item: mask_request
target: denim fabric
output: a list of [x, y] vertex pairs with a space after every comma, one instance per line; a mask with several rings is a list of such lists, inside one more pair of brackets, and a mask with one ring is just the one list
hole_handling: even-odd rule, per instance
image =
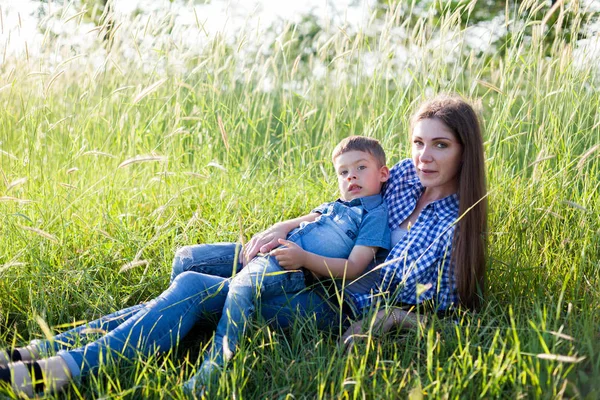
[[291, 295], [305, 289], [304, 271], [298, 270], [288, 271], [282, 268], [274, 257], [256, 257], [241, 270], [231, 281], [221, 317], [217, 326], [213, 343], [207, 355], [212, 360], [219, 360], [218, 364], [222, 363], [223, 352], [228, 349], [232, 352], [237, 348], [237, 344], [254, 312], [256, 303], [260, 297], [270, 297], [287, 294]]
[[[236, 244], [232, 243], [223, 244], [191, 246], [193, 256], [190, 261], [185, 257], [175, 257], [172, 283], [166, 291], [153, 301], [124, 309], [58, 335], [51, 340], [34, 341], [42, 351], [56, 351], [66, 361], [73, 376], [86, 375], [94, 371], [106, 356], [109, 350], [120, 358], [132, 359], [139, 354], [150, 354], [156, 351], [165, 351], [173, 347], [197, 323], [205, 323], [219, 316], [222, 311], [231, 279], [217, 276], [193, 272], [194, 268], [202, 268], [206, 272], [224, 273], [232, 270], [236, 256]], [[341, 317], [339, 308], [327, 302], [314, 291], [304, 291], [293, 295], [263, 296], [259, 307], [261, 315], [271, 324], [284, 328], [291, 326], [298, 315], [315, 318], [320, 329], [330, 329], [346, 322]], [[85, 332], [98, 333], [98, 328], [106, 332], [101, 338], [79, 348], [71, 349], [73, 345], [89, 341], [91, 336]], [[181, 271], [189, 267], [192, 271]]]
[[143, 308], [145, 304], [139, 304], [107, 315], [93, 321], [64, 332], [55, 336], [51, 340], [43, 339], [38, 339], [31, 341], [31, 344], [36, 345], [42, 354], [52, 354], [60, 350], [68, 349], [80, 343], [86, 343], [92, 341], [91, 338], [97, 337], [100, 333], [107, 333], [113, 330]]
[[348, 257], [354, 246], [358, 245], [376, 247], [389, 250], [391, 246], [390, 231], [388, 225], [388, 213], [381, 194], [355, 199], [349, 202], [340, 200], [322, 205], [312, 210], [321, 214], [315, 221], [304, 223], [298, 228], [288, 233], [288, 240], [295, 242], [305, 250], [327, 257], [344, 258]]
[[241, 245], [230, 243], [216, 243], [212, 244], [202, 244], [185, 246], [176, 251], [172, 265], [171, 282], [173, 282], [176, 276], [186, 271], [191, 271], [228, 278], [238, 271], [242, 268], [241, 259]]
[[[287, 235], [287, 239], [297, 244], [305, 250], [325, 257], [340, 258], [348, 258], [355, 245], [379, 247], [388, 250], [391, 244], [390, 233], [387, 222], [387, 209], [381, 196], [378, 194], [346, 202], [339, 201], [323, 204], [312, 211], [322, 214], [313, 221], [303, 223]], [[304, 275], [303, 271], [288, 271], [281, 267], [275, 258], [259, 256], [255, 258], [232, 279], [222, 315], [217, 327], [213, 344], [207, 353], [201, 370], [208, 374], [213, 365], [218, 366], [223, 364], [225, 358], [229, 358], [235, 350], [244, 330], [254, 311], [254, 305], [259, 297], [298, 292], [305, 289]], [[223, 261], [225, 257], [219, 252], [219, 260]]]
[[193, 272], [185, 272], [178, 275], [166, 291], [143, 307], [101, 338], [85, 346], [71, 350], [62, 350], [57, 353], [66, 361], [73, 376], [85, 375], [92, 371], [111, 353], [119, 358], [132, 359], [138, 355], [169, 350], [177, 344], [198, 321], [206, 321], [207, 317], [221, 312], [227, 292], [229, 279]]

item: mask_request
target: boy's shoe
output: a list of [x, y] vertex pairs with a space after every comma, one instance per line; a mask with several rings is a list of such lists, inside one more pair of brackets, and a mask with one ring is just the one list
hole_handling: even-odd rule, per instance
[[195, 376], [183, 384], [182, 388], [185, 396], [190, 399], [201, 399], [205, 397], [206, 386], [196, 381]]
[[204, 398], [207, 385], [218, 377], [223, 369], [223, 364], [214, 359], [206, 358], [195, 375], [183, 384], [183, 391], [189, 398], [196, 399]]

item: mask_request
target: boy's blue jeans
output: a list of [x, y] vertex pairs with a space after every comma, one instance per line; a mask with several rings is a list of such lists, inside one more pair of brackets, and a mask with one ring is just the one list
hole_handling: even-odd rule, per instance
[[[187, 246], [177, 252], [173, 262], [172, 282], [168, 289], [155, 299], [148, 303], [130, 307], [58, 335], [51, 340], [36, 341], [42, 350], [55, 351], [65, 360], [73, 376], [85, 375], [95, 370], [110, 352], [120, 358], [133, 359], [139, 354], [150, 354], [157, 351], [167, 351], [177, 344], [196, 323], [205, 323], [221, 315], [230, 286], [230, 276], [240, 265], [233, 266], [236, 255], [236, 245], [230, 242], [220, 244]], [[313, 291], [308, 290], [290, 295], [262, 296], [260, 300], [260, 311], [265, 319], [281, 327], [289, 327], [297, 316], [313, 316], [321, 329], [336, 327], [341, 320], [338, 307], [333, 306]], [[102, 337], [82, 347], [72, 348], [81, 341], [85, 342], [89, 332], [98, 335], [99, 329], [106, 333]]]
[[306, 288], [304, 275], [303, 271], [297, 270], [288, 271], [281, 267], [274, 257], [266, 256], [255, 257], [229, 281], [229, 289], [225, 301], [221, 317], [217, 326], [213, 343], [210, 349], [205, 356], [205, 363], [208, 361], [215, 362], [219, 365], [223, 363], [223, 356], [230, 357], [235, 350], [244, 331], [255, 310], [256, 305], [260, 298], [268, 298], [280, 295], [286, 295], [290, 296], [301, 291]]

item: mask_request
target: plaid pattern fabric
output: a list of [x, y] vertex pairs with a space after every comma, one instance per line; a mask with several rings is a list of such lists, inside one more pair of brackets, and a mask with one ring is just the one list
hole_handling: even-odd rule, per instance
[[[390, 299], [392, 303], [417, 304], [427, 300], [432, 300], [438, 310], [445, 310], [458, 300], [453, 272], [450, 263], [455, 222], [458, 217], [458, 196], [455, 194], [431, 203], [423, 209], [416, 222], [402, 239], [393, 247], [384, 263], [378, 266], [380, 284], [369, 293], [348, 294], [358, 313], [364, 312], [379, 298]], [[393, 166], [384, 194], [389, 210], [389, 228], [394, 231], [414, 210], [417, 202], [424, 190], [416, 174], [415, 168], [411, 159], [406, 159]]]

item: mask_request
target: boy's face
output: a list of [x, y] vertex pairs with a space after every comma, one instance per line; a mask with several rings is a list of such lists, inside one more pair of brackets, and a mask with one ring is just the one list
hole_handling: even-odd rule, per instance
[[338, 156], [334, 161], [334, 165], [338, 179], [338, 183], [340, 192], [340, 197], [345, 201], [349, 201], [358, 198], [374, 195], [380, 193], [382, 184], [389, 178], [389, 169], [385, 166], [380, 166], [376, 159], [368, 153], [360, 151], [349, 151]]

